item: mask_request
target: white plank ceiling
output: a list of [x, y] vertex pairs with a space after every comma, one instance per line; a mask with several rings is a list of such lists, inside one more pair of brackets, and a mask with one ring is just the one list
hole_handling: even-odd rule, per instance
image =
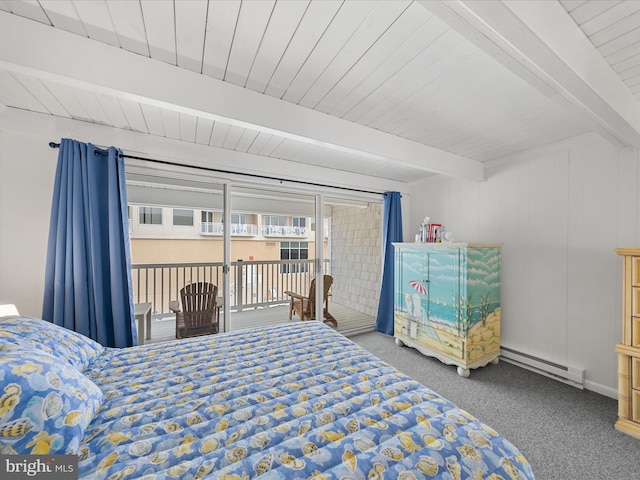
[[[509, 30], [500, 31], [514, 14], [525, 28], [528, 20], [550, 12], [525, 11], [530, 2], [486, 1], [452, 1], [224, 0], [0, 0], [0, 32], [15, 28], [0, 44], [0, 105], [0, 116], [18, 109], [234, 151], [407, 182], [438, 173], [481, 179], [483, 162], [595, 131], [622, 147], [640, 147], [640, 98], [640, 1], [551, 1], [558, 29], [568, 21], [574, 28], [562, 44], [574, 43], [605, 72], [595, 80], [580, 74], [580, 66], [554, 64], [566, 54], [544, 37], [555, 33], [532, 26], [536, 38], [523, 45], [509, 38]], [[105, 43], [131, 67], [117, 80], [92, 83], [90, 72], [82, 78], [64, 76], [44, 59], [35, 59], [28, 42], [41, 42], [32, 48], [56, 45], [61, 34], [78, 43], [78, 55], [66, 51], [67, 61], [74, 65], [89, 62], [83, 52], [100, 54]], [[209, 95], [225, 85], [233, 85], [235, 103], [223, 111], [209, 105]], [[172, 67], [166, 75], [148, 79], [149, 95], [139, 93], [139, 74], [159, 62]], [[250, 109], [272, 108], [273, 123], [264, 111], [259, 122]], [[293, 114], [290, 129], [280, 118]], [[183, 69], [192, 76], [178, 76]], [[156, 87], [166, 93], [153, 94]]]
[[636, 97], [640, 99], [640, 1], [589, 1], [561, 0], [562, 4], [566, 10], [602, 56], [620, 77]]

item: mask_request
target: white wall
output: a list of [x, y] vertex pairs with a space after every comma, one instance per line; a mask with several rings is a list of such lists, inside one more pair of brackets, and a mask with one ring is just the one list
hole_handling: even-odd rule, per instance
[[42, 305], [46, 252], [53, 185], [57, 160], [57, 150], [51, 149], [41, 137], [27, 134], [0, 132], [0, 303], [14, 303], [22, 314], [40, 317], [42, 312]]
[[615, 248], [638, 246], [640, 242], [640, 229], [638, 201], [640, 192], [639, 152], [618, 151], [595, 135], [566, 144], [529, 152], [487, 169], [487, 181], [479, 183], [444, 178], [413, 185], [411, 225], [418, 225], [426, 214], [452, 232], [456, 241], [504, 241], [502, 263], [502, 345], [561, 365], [585, 369], [586, 388], [615, 397], [617, 382], [617, 358], [613, 348], [621, 339], [622, 261], [615, 253]]

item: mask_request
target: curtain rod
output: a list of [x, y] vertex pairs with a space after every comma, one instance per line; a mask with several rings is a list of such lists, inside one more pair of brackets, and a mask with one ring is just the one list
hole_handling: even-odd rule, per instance
[[[166, 165], [190, 168], [218, 173], [246, 176], [256, 178], [301, 184], [305, 185], [337, 189], [361, 193], [380, 195], [386, 196], [388, 193], [371, 191], [347, 187], [335, 186], [324, 184], [300, 180], [295, 180], [257, 174], [220, 169], [208, 167], [190, 165], [181, 163], [136, 156], [119, 153], [120, 158], [126, 158], [146, 161]], [[53, 142], [49, 142], [50, 148], [59, 148], [61, 144]], [[93, 153], [102, 153], [98, 149]]]

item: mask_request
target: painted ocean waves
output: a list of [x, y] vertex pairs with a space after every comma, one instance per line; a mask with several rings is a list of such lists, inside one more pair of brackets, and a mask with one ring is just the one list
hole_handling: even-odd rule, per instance
[[[466, 256], [458, 249], [447, 249], [441, 248], [425, 256], [423, 251], [405, 251], [402, 256], [403, 266], [402, 286], [395, 291], [398, 296], [396, 305], [400, 306], [404, 316], [425, 325], [462, 331], [480, 322], [486, 322], [488, 317], [500, 306], [500, 248], [470, 248], [466, 250]], [[415, 282], [423, 280], [426, 292], [422, 292], [416, 289]]]

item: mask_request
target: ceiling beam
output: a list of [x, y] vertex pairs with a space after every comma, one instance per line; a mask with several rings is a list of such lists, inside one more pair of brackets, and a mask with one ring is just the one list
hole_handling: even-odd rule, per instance
[[573, 114], [577, 118], [618, 147], [640, 148], [640, 103], [599, 53], [565, 10], [559, 2], [520, 0], [514, 1], [496, 0], [492, 1], [464, 0], [428, 0], [419, 2], [460, 33], [524, 80]]
[[[317, 183], [329, 184], [339, 188], [378, 191], [407, 191], [407, 183], [372, 176], [362, 173], [342, 172], [338, 175], [335, 170], [310, 164], [303, 168], [296, 162], [273, 158], [266, 159], [257, 155], [163, 137], [97, 124], [12, 108], [6, 108], [0, 115], [0, 131], [11, 131], [34, 135], [42, 139], [43, 145], [64, 138], [84, 138], [101, 147], [115, 145], [126, 154], [178, 163], [196, 167], [193, 173], [184, 174], [185, 169], [169, 165], [162, 165], [134, 160], [128, 160], [128, 169], [137, 173], [156, 174], [160, 177], [168, 175], [175, 179], [196, 174], [204, 179], [203, 168], [214, 168], [236, 172], [281, 178], [285, 181], [257, 178], [253, 180], [245, 175], [218, 173], [210, 174], [220, 181], [267, 186], [278, 190], [299, 187], [297, 181], [313, 179]], [[342, 189], [339, 196], [363, 196]], [[313, 187], [329, 195], [336, 190]], [[52, 158], [57, 158], [57, 150], [51, 150]]]
[[181, 68], [148, 58], [83, 37], [0, 11], [0, 44], [12, 47], [0, 49], [0, 67], [42, 77], [68, 85], [156, 106], [260, 131], [378, 160], [384, 160], [426, 171], [478, 181], [484, 180], [484, 166], [481, 162], [405, 139], [319, 112]]

